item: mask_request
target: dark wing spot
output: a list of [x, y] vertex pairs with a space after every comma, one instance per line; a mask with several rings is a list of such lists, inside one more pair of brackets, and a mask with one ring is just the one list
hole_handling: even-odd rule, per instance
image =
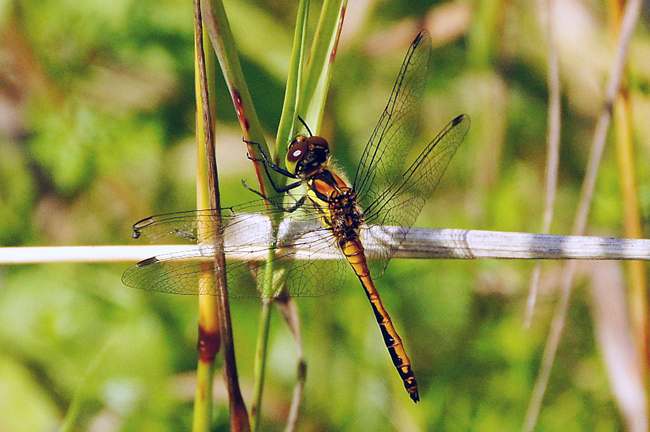
[[152, 257], [141, 261], [136, 264], [137, 267], [144, 267], [158, 262], [159, 261], [156, 257]]

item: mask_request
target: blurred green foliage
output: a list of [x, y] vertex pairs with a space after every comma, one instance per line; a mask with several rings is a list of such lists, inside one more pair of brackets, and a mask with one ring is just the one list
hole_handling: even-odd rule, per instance
[[[9, 1], [0, 2], [0, 246], [130, 244], [131, 223], [150, 214], [191, 209], [195, 201], [193, 20], [190, 2]], [[378, 285], [410, 355], [421, 389], [422, 403], [413, 406], [393, 368], [365, 297], [351, 276], [345, 289], [323, 298], [299, 300], [308, 373], [299, 430], [364, 430], [507, 431], [520, 429], [531, 394], [554, 305], [553, 285], [560, 263], [544, 265], [542, 292], [531, 330], [522, 328], [524, 304], [532, 263], [504, 261], [394, 261]], [[534, 3], [392, 1], [348, 10], [322, 133], [329, 138], [338, 162], [350, 175], [388, 97], [405, 51], [420, 26], [432, 29], [435, 45], [420, 137], [422, 144], [463, 111], [471, 115], [473, 127], [417, 225], [423, 226], [536, 232], [541, 225], [546, 133], [546, 46]], [[47, 431], [59, 427], [73, 403], [79, 408], [71, 430], [170, 431], [189, 430], [194, 389], [191, 375], [196, 363], [196, 299], [136, 292], [119, 283], [125, 265], [56, 265], [0, 267], [0, 431]], [[571, 38], [560, 31], [563, 96], [563, 138], [555, 233], [569, 232], [602, 91], [609, 50], [603, 5], [576, 1], [560, 12], [567, 19], [582, 19]], [[622, 425], [594, 336], [589, 290], [579, 285], [536, 430], [549, 431], [621, 430]], [[257, 111], [269, 136], [273, 136], [280, 113], [296, 4], [288, 2], [247, 1], [225, 2]], [[242, 178], [255, 183], [226, 88], [218, 76], [218, 152], [223, 202], [227, 205], [254, 199], [239, 183]], [[296, 375], [296, 350], [289, 333], [277, 315], [273, 320], [263, 414], [264, 430], [282, 430]], [[648, 71], [641, 60], [632, 63], [634, 113], [642, 210], [646, 220], [650, 215], [648, 179]], [[620, 235], [621, 213], [614, 151], [608, 151], [601, 171], [590, 230], [596, 234]], [[259, 304], [247, 300], [233, 302], [234, 330], [244, 397], [250, 399]], [[227, 404], [220, 389], [214, 430], [227, 430]], [[649, 58], [647, 32], [640, 32], [634, 44], [637, 58]]]

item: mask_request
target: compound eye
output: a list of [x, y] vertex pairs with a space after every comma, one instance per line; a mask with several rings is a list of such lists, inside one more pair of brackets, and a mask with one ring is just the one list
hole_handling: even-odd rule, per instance
[[314, 147], [318, 147], [320, 148], [329, 150], [329, 146], [328, 141], [324, 138], [320, 136], [312, 136], [308, 138], [308, 142], [314, 146]]
[[306, 137], [302, 136], [299, 136], [291, 142], [287, 152], [287, 162], [295, 163], [302, 159], [308, 150], [309, 144]]

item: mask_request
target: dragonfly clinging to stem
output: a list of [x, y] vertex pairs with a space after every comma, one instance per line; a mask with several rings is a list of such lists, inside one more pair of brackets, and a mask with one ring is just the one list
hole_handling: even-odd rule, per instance
[[[269, 263], [259, 260], [269, 248], [273, 248], [271, 263], [283, 268], [288, 294], [292, 296], [317, 296], [333, 290], [341, 285], [347, 261], [358, 278], [370, 302], [392, 360], [412, 400], [419, 402], [419, 390], [412, 367], [401, 340], [379, 296], [372, 277], [379, 277], [418, 216], [426, 200], [434, 190], [471, 125], [468, 115], [457, 116], [429, 143], [405, 170], [405, 162], [413, 142], [421, 106], [432, 43], [427, 31], [423, 29], [412, 42], [395, 83], [388, 103], [366, 146], [351, 185], [332, 164], [327, 139], [309, 134], [296, 136], [288, 146], [285, 168], [278, 166], [263, 152], [261, 161], [267, 171], [272, 170], [297, 181], [276, 188], [277, 192], [288, 192], [303, 184], [307, 191], [287, 208], [285, 198], [273, 200], [266, 198], [227, 209], [219, 232], [211, 232], [201, 238], [207, 250], [220, 235], [225, 241], [226, 256], [244, 251], [244, 259], [227, 262], [227, 278], [257, 277]], [[183, 294], [213, 294], [213, 287], [202, 285], [198, 276], [200, 259], [210, 254], [194, 250], [156, 256], [140, 262], [126, 271], [122, 279], [126, 285], [144, 290]], [[214, 217], [211, 209], [147, 217], [134, 225], [134, 237], [147, 236], [155, 240], [172, 235], [200, 243], [197, 232], [200, 225]], [[276, 292], [266, 292], [242, 281], [236, 284], [230, 283], [230, 296], [273, 296]], [[316, 255], [333, 250], [341, 259], [317, 260]], [[283, 220], [278, 228], [271, 229], [272, 220]], [[380, 246], [370, 249], [363, 248], [366, 241]]]

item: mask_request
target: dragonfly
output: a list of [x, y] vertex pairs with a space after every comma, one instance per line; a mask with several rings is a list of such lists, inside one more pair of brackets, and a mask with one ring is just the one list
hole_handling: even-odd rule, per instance
[[[453, 119], [421, 152], [407, 168], [406, 163], [416, 132], [431, 52], [431, 41], [427, 30], [422, 30], [413, 41], [403, 62], [388, 102], [363, 152], [352, 184], [333, 164], [327, 140], [310, 132], [297, 135], [288, 145], [285, 167], [277, 166], [263, 150], [260, 160], [270, 178], [271, 170], [295, 181], [281, 187], [273, 185], [281, 198], [264, 198], [222, 210], [220, 229], [210, 229], [215, 210], [198, 210], [153, 216], [141, 220], [133, 226], [133, 238], [146, 237], [153, 241], [175, 237], [198, 244], [198, 249], [158, 255], [139, 262], [124, 273], [122, 280], [125, 285], [149, 291], [192, 295], [215, 294], [214, 287], [199, 276], [202, 261], [213, 256], [215, 241], [223, 239], [226, 256], [240, 258], [226, 261], [230, 297], [271, 297], [277, 295], [277, 290], [265, 290], [259, 282], [269, 265], [280, 270], [286, 294], [293, 297], [322, 295], [341, 287], [348, 262], [360, 282], [370, 303], [392, 361], [411, 399], [417, 403], [420, 399], [418, 386], [409, 357], [375, 286], [374, 279], [380, 277], [421, 211], [426, 200], [433, 192], [470, 127], [470, 118], [464, 114]], [[297, 197], [292, 193], [301, 185], [306, 192]], [[363, 244], [374, 245], [366, 249]], [[317, 259], [323, 256], [334, 259]]]

